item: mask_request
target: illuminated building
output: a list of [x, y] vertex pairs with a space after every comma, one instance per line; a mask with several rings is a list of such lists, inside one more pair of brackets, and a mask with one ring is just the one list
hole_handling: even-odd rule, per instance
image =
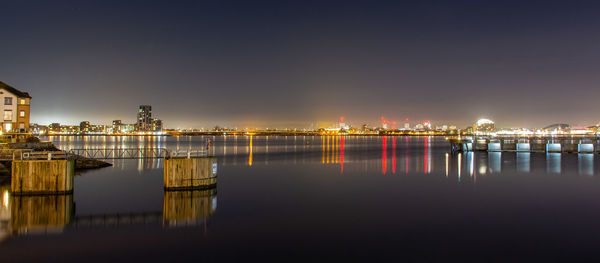
[[89, 121], [83, 121], [80, 123], [79, 130], [82, 133], [86, 133], [90, 132], [90, 125]]
[[55, 132], [59, 132], [61, 131], [61, 127], [60, 123], [52, 123], [49, 127], [49, 131]]
[[426, 129], [430, 130], [432, 127], [430, 121], [424, 121], [423, 123], [423, 127]]
[[3, 117], [1, 130], [5, 133], [16, 132], [28, 132], [30, 121], [30, 104], [31, 96], [26, 92], [22, 92], [0, 81], [0, 96], [2, 96], [2, 107]]
[[121, 133], [122, 131], [121, 132], [122, 121], [120, 120], [113, 120], [112, 125], [112, 132], [115, 133]]
[[152, 119], [152, 131], [159, 132], [163, 130], [163, 127], [162, 120], [158, 119]]
[[152, 131], [153, 127], [152, 113], [152, 109], [150, 105], [140, 105], [139, 108], [137, 115], [137, 119], [136, 128], [137, 131]]
[[496, 131], [496, 127], [494, 122], [488, 119], [479, 119], [473, 126], [473, 132], [477, 133], [478, 134], [484, 134], [491, 133]]

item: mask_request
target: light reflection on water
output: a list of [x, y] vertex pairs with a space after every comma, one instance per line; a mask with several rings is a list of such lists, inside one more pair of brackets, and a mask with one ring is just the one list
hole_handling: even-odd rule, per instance
[[[323, 165], [339, 165], [340, 174], [344, 172], [344, 165], [362, 165], [366, 171], [373, 172], [373, 167], [377, 167], [381, 174], [398, 174], [401, 170], [404, 174], [423, 173], [421, 174], [442, 173], [448, 168], [447, 175], [459, 173], [457, 166], [453, 171], [447, 163], [461, 163], [461, 168], [466, 168], [465, 173], [459, 176], [472, 176], [499, 173], [506, 169], [524, 174], [532, 171], [532, 158], [540, 159], [540, 153], [483, 152], [454, 154], [449, 154], [449, 145], [442, 137], [393, 137], [327, 136], [194, 136], [172, 137], [163, 136], [149, 137], [115, 136], [59, 136], [45, 138], [52, 141], [62, 149], [89, 148], [167, 148], [175, 151], [204, 149], [210, 140], [210, 154], [219, 157], [220, 165], [244, 165], [251, 166], [258, 163], [268, 165], [270, 161], [275, 161], [292, 164], [320, 161]], [[545, 172], [561, 174], [563, 159], [572, 162], [576, 158], [578, 175], [594, 175], [595, 154], [571, 154], [549, 153], [542, 157], [545, 161]], [[151, 168], [156, 169], [163, 167], [160, 159], [150, 160], [139, 159], [138, 164], [139, 173]]]
[[[0, 208], [0, 238], [18, 241], [21, 234], [63, 232], [76, 235], [85, 229], [103, 226], [115, 229], [137, 225], [154, 225], [154, 234], [161, 237], [169, 235], [163, 228], [182, 226], [200, 230], [202, 238], [230, 238], [231, 228], [249, 234], [282, 232], [281, 236], [275, 235], [274, 240], [290, 240], [302, 235], [296, 228], [331, 242], [341, 242], [340, 236], [354, 240], [347, 233], [366, 227], [372, 230], [410, 232], [409, 228], [426, 229], [441, 225], [430, 218], [448, 218], [464, 228], [475, 217], [491, 225], [537, 222], [537, 216], [526, 216], [507, 207], [506, 202], [518, 196], [519, 209], [527, 210], [548, 203], [547, 199], [561, 197], [561, 204], [587, 202], [578, 191], [583, 187], [591, 187], [583, 193], [595, 192], [598, 157], [592, 154], [470, 152], [451, 154], [449, 144], [440, 137], [272, 136], [121, 137], [90, 136], [86, 137], [57, 137], [41, 138], [52, 141], [61, 149], [94, 148], [166, 148], [179, 151], [205, 149], [210, 140], [210, 153], [218, 158], [219, 168], [218, 191], [169, 193], [162, 190], [162, 159], [110, 160], [114, 167], [84, 172], [75, 178], [75, 193], [62, 199], [12, 197], [9, 193], [10, 186], [5, 184], [0, 189], [2, 196]], [[544, 217], [560, 213], [569, 205], [557, 205], [537, 212]], [[511, 219], [500, 219], [486, 214], [488, 210], [504, 211]], [[508, 231], [483, 228], [483, 232], [493, 235]], [[431, 238], [448, 241], [455, 237], [435, 236]], [[600, 219], [600, 215], [587, 214], [589, 219]], [[132, 234], [128, 232], [119, 236], [126, 239]], [[569, 220], [558, 216], [557, 223]], [[358, 217], [355, 222], [342, 219]], [[593, 213], [591, 209], [576, 213]], [[242, 243], [254, 240], [248, 236]], [[550, 225], [549, 230], [563, 225]], [[486, 239], [474, 233], [476, 239]], [[581, 188], [567, 188], [574, 184]], [[296, 225], [295, 218], [303, 223]], [[364, 211], [357, 216], [356, 210]], [[82, 234], [84, 240], [91, 238]], [[597, 205], [593, 202], [587, 208]]]

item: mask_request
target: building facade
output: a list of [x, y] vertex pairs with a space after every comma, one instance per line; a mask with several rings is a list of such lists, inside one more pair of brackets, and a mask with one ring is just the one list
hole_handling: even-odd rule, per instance
[[3, 116], [1, 129], [3, 133], [9, 133], [28, 132], [30, 123], [30, 106], [31, 96], [26, 92], [22, 92], [0, 81], [0, 100]]
[[164, 129], [163, 128], [162, 120], [158, 119], [153, 119], [153, 126], [152, 131], [156, 132], [160, 132]]
[[121, 129], [122, 123], [122, 121], [120, 120], [113, 120], [112, 125], [112, 133], [119, 134], [117, 133], [122, 133]]
[[152, 131], [153, 129], [152, 109], [150, 105], [140, 105], [139, 108], [137, 115], [136, 130], [139, 131]]

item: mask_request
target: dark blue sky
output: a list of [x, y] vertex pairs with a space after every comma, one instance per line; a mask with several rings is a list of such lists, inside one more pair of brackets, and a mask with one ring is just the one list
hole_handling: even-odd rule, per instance
[[163, 119], [167, 127], [257, 126], [264, 127], [309, 127], [345, 116], [348, 122], [357, 126], [364, 122], [374, 125], [382, 115], [391, 120], [429, 120], [465, 126], [482, 117], [492, 118], [500, 127], [515, 126], [539, 127], [552, 123], [597, 124], [600, 116], [597, 104], [600, 92], [600, 1], [594, 1], [202, 1], [15, 1], [0, 1], [0, 59], [0, 80], [32, 94], [32, 121], [44, 124], [52, 122], [78, 123], [81, 119], [103, 124], [115, 119], [133, 122], [138, 104], [151, 104], [155, 115]]

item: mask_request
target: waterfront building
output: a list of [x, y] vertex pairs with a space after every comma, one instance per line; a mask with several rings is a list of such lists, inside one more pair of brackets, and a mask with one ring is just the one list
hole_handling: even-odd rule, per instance
[[121, 123], [120, 128], [121, 133], [130, 133], [134, 132], [136, 128], [136, 124], [122, 124]]
[[26, 132], [29, 130], [30, 120], [30, 103], [31, 97], [27, 92], [23, 92], [0, 81], [0, 96], [2, 96], [2, 107], [3, 117], [1, 129], [3, 133]]
[[162, 120], [158, 119], [153, 119], [152, 124], [152, 131], [159, 132], [160, 132], [164, 129], [163, 128]]
[[60, 123], [52, 123], [49, 127], [49, 131], [55, 132], [59, 132], [61, 131], [61, 127]]
[[429, 121], [424, 121], [423, 123], [423, 127], [428, 130], [431, 130], [432, 129], [431, 122]]
[[33, 134], [39, 135], [43, 135], [47, 134], [50, 128], [50, 126], [40, 125], [36, 123], [32, 123], [29, 128], [29, 132]]
[[79, 127], [79, 131], [82, 133], [86, 133], [90, 132], [91, 128], [90, 130], [90, 125], [89, 121], [81, 121]]
[[140, 105], [139, 108], [137, 115], [137, 119], [136, 128], [137, 131], [152, 131], [154, 125], [152, 117], [152, 110], [151, 105]]
[[120, 120], [113, 120], [112, 125], [112, 133], [121, 133], [121, 129], [122, 121]]

